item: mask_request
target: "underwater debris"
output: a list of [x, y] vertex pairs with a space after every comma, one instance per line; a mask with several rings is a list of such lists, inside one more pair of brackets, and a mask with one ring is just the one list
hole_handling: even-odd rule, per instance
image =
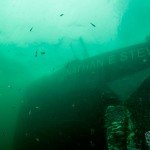
[[32, 26], [30, 29], [30, 33], [33, 29], [33, 28]]
[[60, 17], [64, 16], [64, 14], [60, 14]]
[[89, 23], [94, 27], [96, 27], [96, 25], [92, 23]]
[[147, 61], [147, 59], [143, 59], [143, 62], [146, 63]]

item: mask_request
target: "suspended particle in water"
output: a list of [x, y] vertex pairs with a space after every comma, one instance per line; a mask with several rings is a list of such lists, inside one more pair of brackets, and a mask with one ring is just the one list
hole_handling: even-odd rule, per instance
[[146, 63], [147, 61], [147, 59], [143, 59], [143, 62]]
[[30, 117], [31, 114], [31, 109], [28, 114], [29, 114]]
[[29, 133], [25, 133], [26, 138], [27, 136], [31, 136], [30, 135]]
[[12, 88], [12, 86], [10, 85], [8, 85], [8, 88]]
[[36, 141], [39, 142], [40, 142], [39, 138], [35, 138]]
[[75, 104], [72, 104], [72, 108], [75, 108]]

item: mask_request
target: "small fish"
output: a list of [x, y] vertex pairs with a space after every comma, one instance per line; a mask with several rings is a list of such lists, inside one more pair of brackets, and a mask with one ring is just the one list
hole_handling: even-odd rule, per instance
[[94, 27], [96, 27], [96, 25], [92, 23], [89, 23]]
[[30, 28], [30, 32], [34, 29], [32, 28], [34, 27]]
[[45, 54], [44, 50], [42, 53], [41, 51], [41, 55], [44, 55]]
[[60, 14], [61, 18], [64, 14]]

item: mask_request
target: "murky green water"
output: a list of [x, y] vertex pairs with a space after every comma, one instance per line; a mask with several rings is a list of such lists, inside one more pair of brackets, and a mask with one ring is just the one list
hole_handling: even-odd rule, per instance
[[146, 0], [142, 2], [139, 0], [85, 0], [81, 1], [69, 0], [68, 1], [62, 0], [57, 1], [51, 0], [38, 1], [32, 0], [0, 0], [0, 13], [0, 150], [7, 150], [44, 149], [57, 150], [55, 149], [71, 150], [92, 149], [96, 150], [101, 149], [141, 149], [141, 150], [148, 149], [150, 125], [150, 98], [149, 94], [150, 56], [150, 2]]

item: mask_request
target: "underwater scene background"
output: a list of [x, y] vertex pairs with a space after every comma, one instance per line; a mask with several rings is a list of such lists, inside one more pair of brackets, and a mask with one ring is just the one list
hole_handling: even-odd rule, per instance
[[125, 0], [58, 0], [45, 0], [41, 1], [31, 0], [0, 0], [0, 150], [61, 150], [96, 150], [100, 149], [109, 150], [147, 150], [150, 146], [150, 60], [150, 4], [149, 0], [141, 1]]

